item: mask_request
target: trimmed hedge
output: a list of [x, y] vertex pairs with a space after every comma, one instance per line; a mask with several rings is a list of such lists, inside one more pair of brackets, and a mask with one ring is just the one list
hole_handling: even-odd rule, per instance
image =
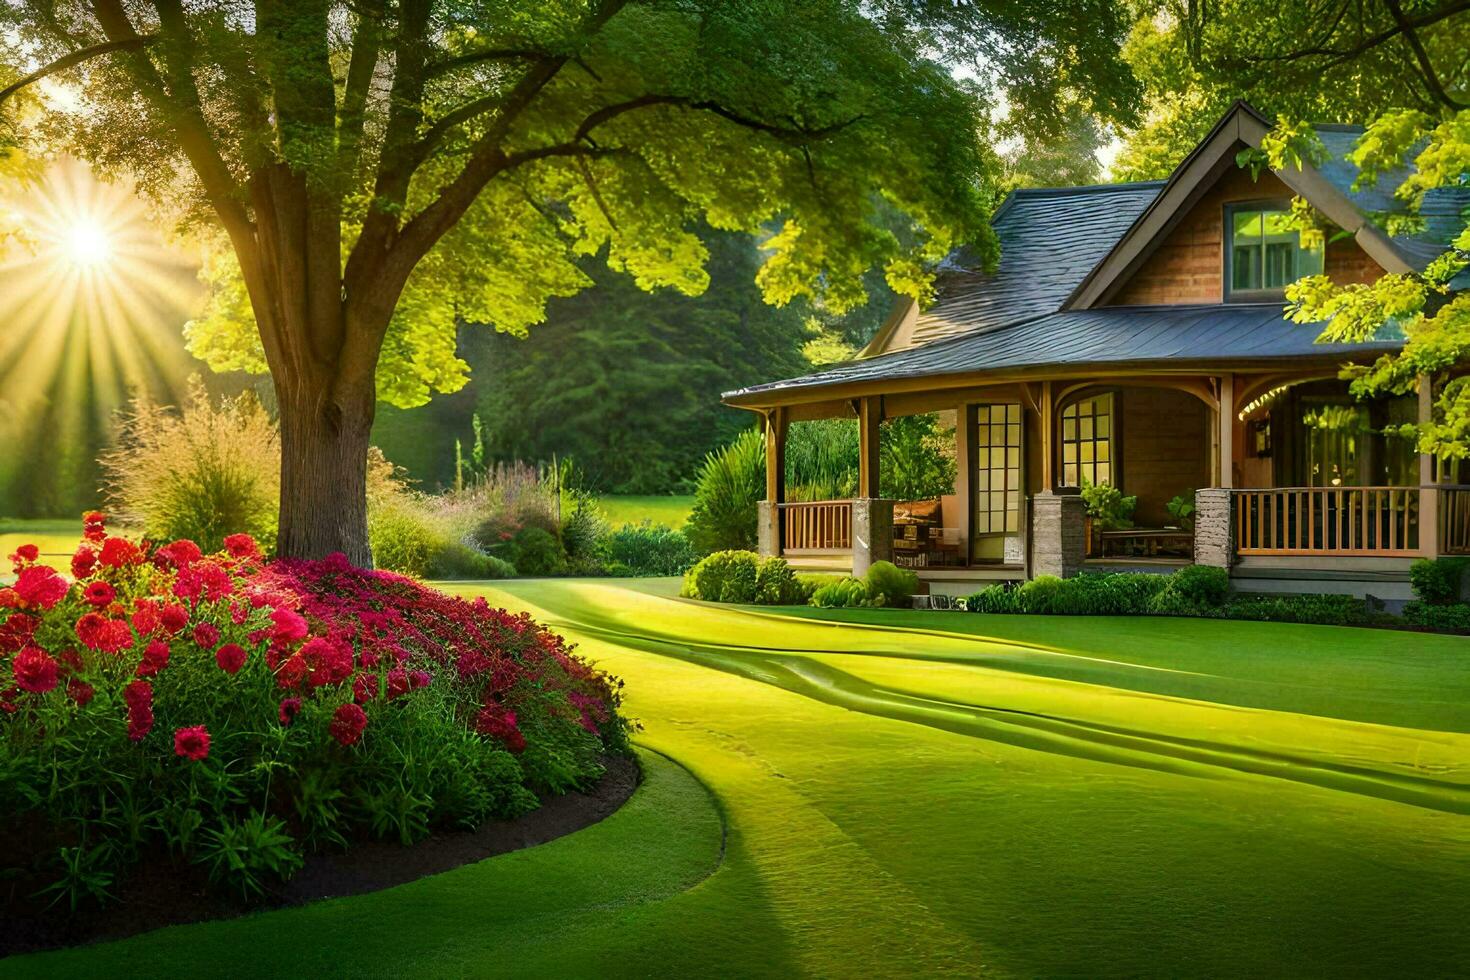
[[899, 568], [888, 562], [875, 562], [862, 579], [831, 575], [797, 575], [785, 559], [778, 557], [763, 558], [750, 551], [720, 551], [705, 557], [686, 574], [680, 596], [707, 601], [770, 605], [812, 605], [833, 608], [868, 606], [907, 606], [918, 585], [917, 575], [913, 571]]

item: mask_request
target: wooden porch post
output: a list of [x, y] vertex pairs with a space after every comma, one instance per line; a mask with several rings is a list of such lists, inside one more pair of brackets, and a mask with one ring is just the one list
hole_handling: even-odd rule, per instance
[[879, 428], [882, 412], [881, 399], [869, 396], [861, 398], [858, 408], [860, 433], [859, 483], [858, 497], [863, 498], [875, 498], [879, 496]]
[[1053, 384], [1049, 380], [1042, 382], [1040, 403], [1038, 407], [1039, 421], [1041, 429], [1041, 488], [1043, 492], [1049, 492], [1056, 488], [1054, 475], [1055, 457], [1054, 441], [1055, 433]]
[[1235, 374], [1221, 375], [1219, 386], [1217, 411], [1218, 429], [1216, 436], [1218, 447], [1217, 457], [1219, 470], [1215, 486], [1220, 488], [1229, 489], [1233, 488], [1233, 476], [1235, 437]]
[[775, 504], [784, 503], [785, 454], [786, 438], [788, 425], [786, 407], [780, 406], [771, 410], [766, 416], [765, 435], [766, 461], [766, 500]]
[[[1421, 552], [1427, 557], [1432, 558], [1437, 556], [1440, 550], [1439, 497], [1434, 455], [1420, 452], [1418, 456], [1419, 464], [1420, 503], [1419, 542]], [[1433, 420], [1433, 382], [1429, 375], [1419, 377], [1417, 422], [1422, 426]]]
[[964, 564], [969, 565], [973, 553], [970, 539], [974, 501], [972, 475], [975, 465], [977, 442], [977, 411], [974, 405], [960, 404], [956, 411], [956, 473], [955, 492], [958, 502], [958, 511], [955, 518], [958, 539], [964, 554]]

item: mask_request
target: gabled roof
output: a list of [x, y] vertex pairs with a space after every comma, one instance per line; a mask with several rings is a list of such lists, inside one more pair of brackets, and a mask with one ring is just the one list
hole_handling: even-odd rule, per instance
[[1267, 364], [1278, 359], [1317, 359], [1333, 364], [1355, 357], [1369, 357], [1399, 348], [1399, 340], [1347, 345], [1316, 343], [1322, 325], [1299, 325], [1284, 319], [1279, 303], [1233, 305], [1113, 307], [1053, 312], [997, 328], [976, 331], [919, 347], [844, 364], [803, 377], [745, 388], [723, 395], [728, 403], [750, 405], [769, 404], [769, 396], [779, 392], [784, 400], [803, 391], [916, 378], [959, 380], [979, 373], [1024, 375], [1028, 369], [1049, 369], [1148, 366], [1163, 362], [1206, 365], [1225, 362]]
[[969, 331], [1003, 325], [1018, 319], [1055, 311], [1086, 274], [1103, 257], [1164, 186], [1163, 180], [1054, 189], [1024, 189], [1011, 192], [991, 220], [1000, 242], [1001, 258], [994, 274], [977, 269], [962, 251], [946, 261], [937, 278], [939, 301], [918, 316], [911, 333], [899, 342], [874, 344], [870, 349], [891, 350], [921, 345]]
[[[1223, 174], [1237, 166], [1235, 159], [1242, 146], [1259, 148], [1273, 121], [1244, 101], [1238, 101], [1174, 171], [1162, 189], [1119, 240], [1068, 296], [1064, 308], [1089, 308], [1107, 303]], [[1358, 170], [1344, 158], [1362, 127], [1322, 126], [1317, 130], [1333, 159], [1320, 167], [1305, 164], [1299, 169], [1290, 167], [1273, 173], [1339, 227], [1352, 234], [1360, 247], [1388, 272], [1403, 273], [1422, 270], [1428, 261], [1444, 250], [1449, 238], [1443, 227], [1430, 229], [1430, 234], [1391, 238], [1370, 218], [1375, 213], [1404, 210], [1391, 193], [1408, 172], [1381, 175], [1378, 187], [1358, 192], [1351, 190]], [[1426, 202], [1426, 216], [1456, 214], [1470, 199], [1465, 191], [1435, 192]]]

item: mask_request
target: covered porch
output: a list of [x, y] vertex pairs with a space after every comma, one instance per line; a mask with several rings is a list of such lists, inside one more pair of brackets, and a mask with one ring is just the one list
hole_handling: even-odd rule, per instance
[[[1426, 384], [1417, 395], [1384, 403], [1355, 403], [1336, 379], [1337, 365], [1315, 364], [1286, 370], [1246, 369], [1204, 373], [1125, 371], [1070, 372], [946, 388], [899, 384], [842, 398], [806, 398], [764, 408], [767, 466], [765, 499], [760, 506], [761, 552], [782, 555], [801, 567], [862, 573], [873, 561], [888, 560], [914, 568], [930, 582], [1020, 579], [1098, 569], [1164, 570], [1191, 562], [1219, 565], [1246, 576], [1290, 578], [1305, 569], [1352, 569], [1404, 578], [1412, 558], [1470, 552], [1470, 488], [1451, 481], [1458, 474], [1385, 434], [1398, 424], [1427, 418], [1432, 398]], [[954, 422], [954, 492], [923, 500], [894, 500], [880, 496], [883, 420], [933, 411]], [[791, 425], [818, 418], [850, 418], [859, 430], [858, 491], [848, 500], [787, 500], [785, 448]], [[1107, 484], [1136, 499], [1130, 527], [1102, 527], [1087, 516], [1081, 488]]]

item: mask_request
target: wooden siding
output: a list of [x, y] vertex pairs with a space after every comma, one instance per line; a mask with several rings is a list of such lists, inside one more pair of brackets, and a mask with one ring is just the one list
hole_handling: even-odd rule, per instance
[[1201, 400], [1188, 393], [1167, 388], [1123, 388], [1118, 397], [1121, 411], [1120, 474], [1123, 492], [1139, 496], [1135, 522], [1140, 527], [1162, 527], [1172, 522], [1164, 506], [1175, 496], [1210, 484], [1210, 411]]
[[[1248, 171], [1233, 169], [1228, 172], [1199, 200], [1107, 305], [1175, 305], [1217, 303], [1223, 300], [1223, 206], [1236, 201], [1289, 199], [1293, 192], [1273, 174], [1265, 173], [1254, 182]], [[1338, 283], [1369, 282], [1382, 275], [1383, 269], [1350, 238], [1330, 243], [1323, 268]]]

